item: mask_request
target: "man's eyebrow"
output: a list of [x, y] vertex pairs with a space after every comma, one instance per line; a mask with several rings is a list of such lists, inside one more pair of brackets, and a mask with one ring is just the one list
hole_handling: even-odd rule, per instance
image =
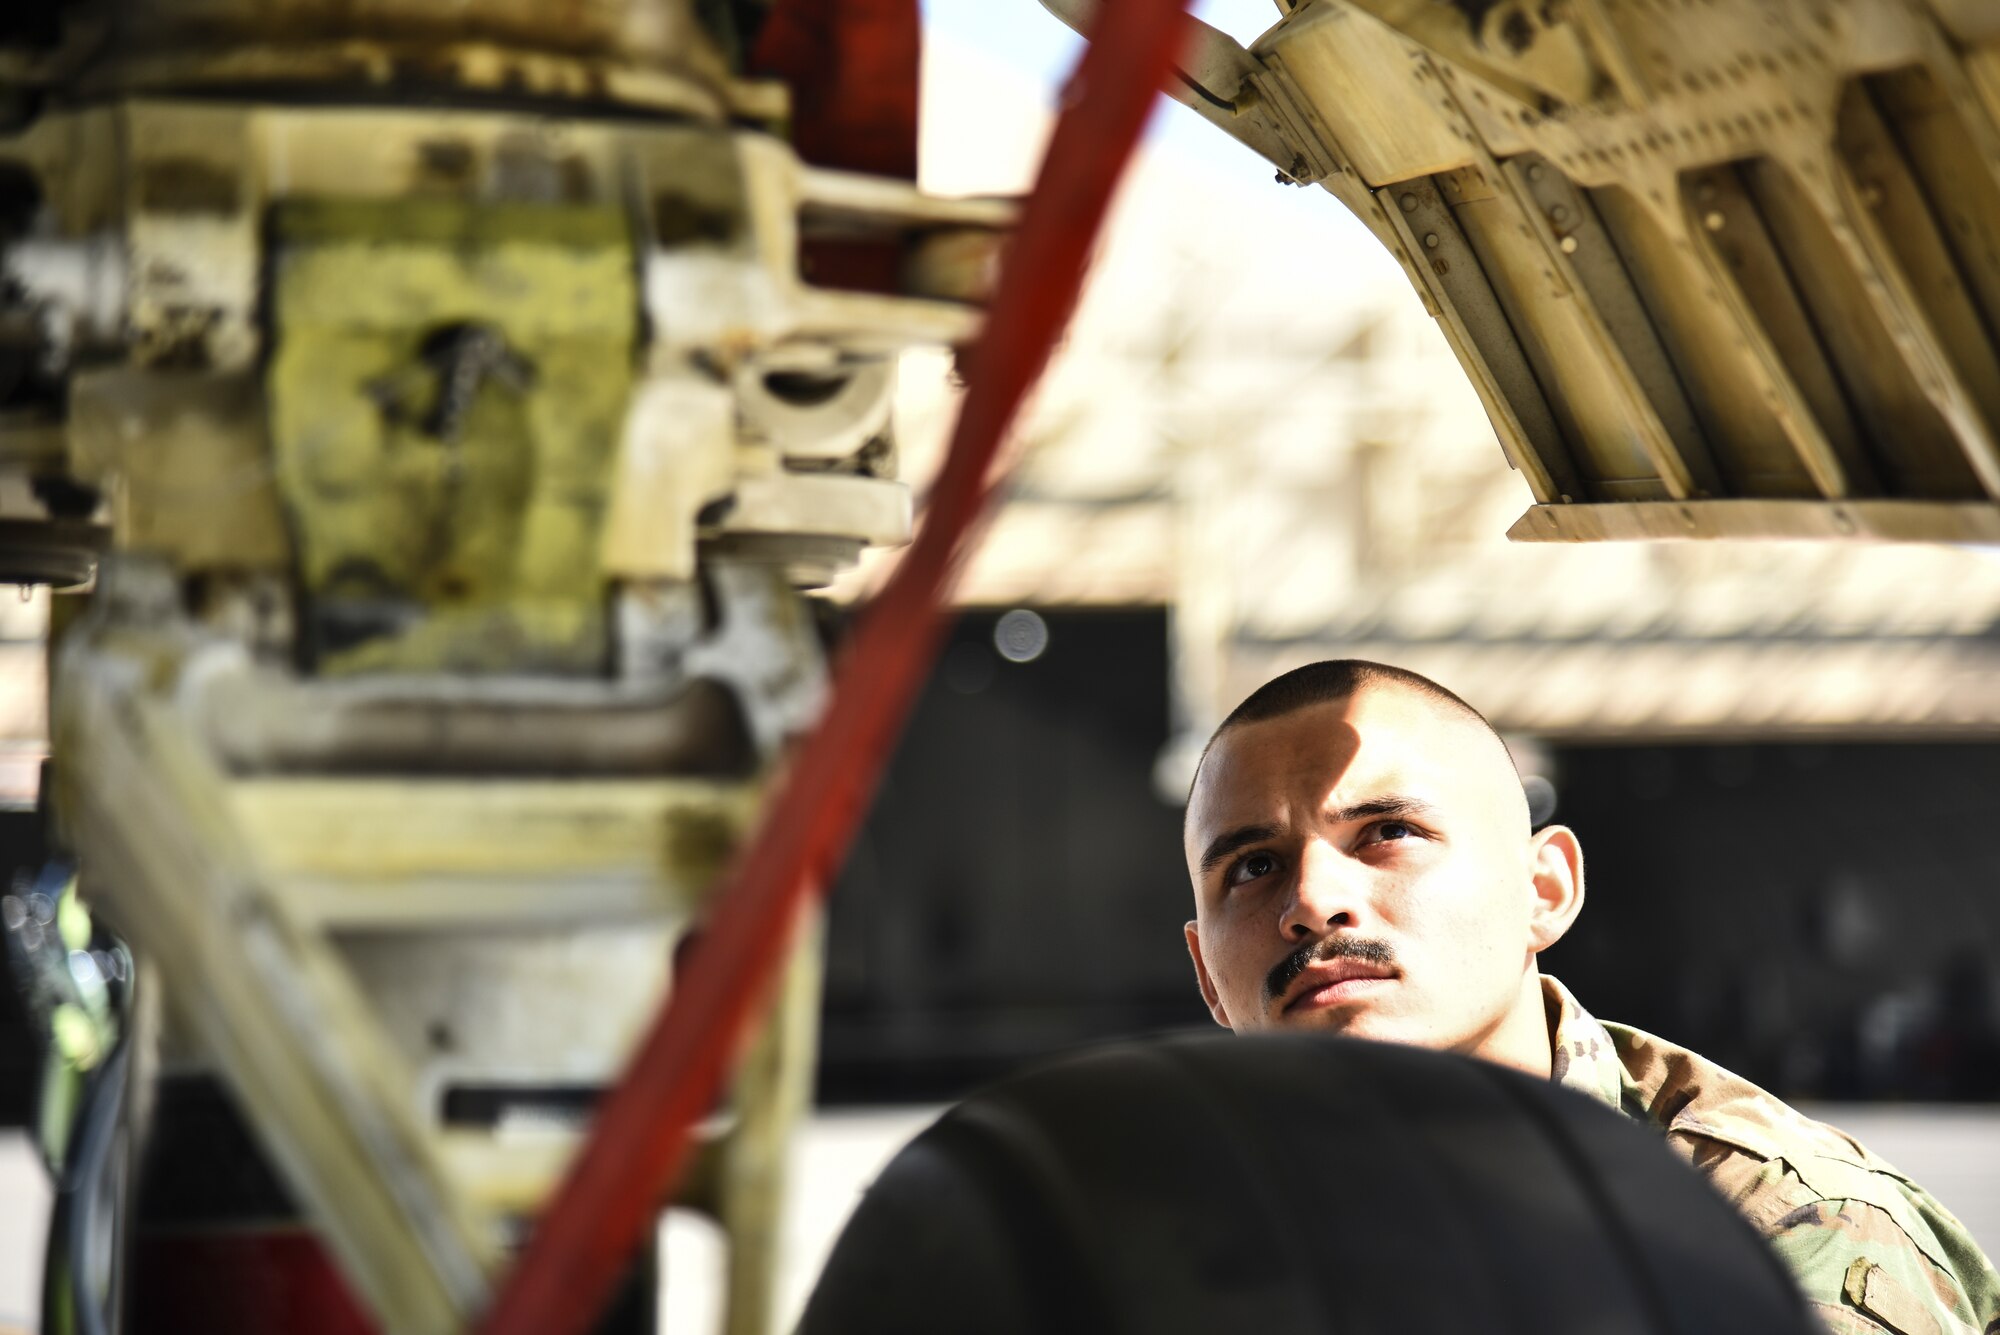
[[1371, 799], [1323, 813], [1325, 819], [1334, 823], [1345, 823], [1364, 819], [1434, 817], [1438, 811], [1432, 804], [1416, 797], [1397, 795], [1391, 795]]
[[1265, 823], [1241, 826], [1221, 834], [1209, 843], [1202, 854], [1199, 865], [1200, 874], [1204, 877], [1217, 865], [1245, 846], [1275, 837], [1281, 832], [1280, 827], [1274, 824]]

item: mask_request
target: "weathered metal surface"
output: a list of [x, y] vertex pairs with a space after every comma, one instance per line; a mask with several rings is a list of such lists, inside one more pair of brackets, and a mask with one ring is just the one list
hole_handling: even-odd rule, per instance
[[288, 203], [273, 216], [272, 357], [266, 373], [275, 464], [294, 533], [300, 585], [319, 636], [318, 671], [596, 671], [608, 653], [601, 609], [598, 526], [609, 495], [610, 453], [628, 402], [638, 329], [629, 237], [619, 211], [589, 206], [409, 202]]
[[[1561, 428], [1500, 300], [1437, 184], [1422, 180], [1394, 193], [1393, 208], [1383, 210], [1408, 254], [1423, 256], [1420, 260], [1454, 299], [1438, 309], [1440, 320], [1487, 407], [1510, 460], [1520, 469], [1539, 501], [1572, 498], [1584, 489]], [[1466, 190], [1466, 179], [1452, 176], [1445, 185]]]
[[[1269, 126], [1237, 135], [1273, 161], [1304, 154], [1349, 168], [1315, 177], [1360, 215], [1396, 254], [1447, 333], [1540, 504], [1586, 507], [1734, 498], [1904, 502], [1893, 525], [1816, 525], [1820, 534], [1956, 540], [1968, 530], [1958, 506], [2000, 498], [2000, 124], [2000, 37], [1968, 5], [1722, 0], [1694, 5], [1605, 0], [1561, 6], [1459, 6], [1436, 0], [1301, 0], [1251, 47], [1199, 57], [1237, 81], [1284, 79], [1313, 114], [1287, 122], [1283, 147], [1261, 142]], [[1770, 517], [1773, 537], [1807, 532], [1787, 509], [1734, 510], [1731, 531]], [[1407, 218], [1394, 201], [1447, 199], [1453, 228]], [[1638, 534], [1630, 523], [1576, 521], [1571, 534]]]
[[711, 774], [741, 772], [752, 757], [717, 693], [690, 687], [684, 675], [631, 690], [588, 680], [565, 692], [558, 683], [528, 678], [496, 678], [489, 691], [462, 680], [401, 676], [313, 681], [247, 662], [230, 645], [205, 661], [180, 702], [220, 762], [242, 772], [605, 775]]
[[688, 0], [573, 0], [558, 9], [530, 0], [489, 0], [471, 9], [457, 0], [206, 0], [120, 0], [103, 8], [115, 40], [135, 44], [188, 44], [210, 49], [225, 48], [235, 41], [278, 43], [398, 38], [429, 41], [480, 40], [510, 43], [545, 51], [590, 53], [643, 61], [669, 62], [700, 58], [708, 40]]
[[61, 814], [67, 843], [85, 850], [87, 893], [178, 987], [175, 1011], [226, 1069], [275, 1158], [325, 1228], [344, 1269], [389, 1331], [446, 1333], [460, 1329], [476, 1310], [501, 1252], [490, 1223], [459, 1206], [406, 1099], [410, 1074], [378, 1038], [364, 998], [322, 937], [292, 920], [233, 826], [222, 778], [173, 714], [159, 688], [170, 683], [176, 636], [140, 630], [172, 580], [164, 569], [113, 566], [99, 595], [110, 613], [69, 633], [56, 680], [54, 742], [65, 764]]
[[768, 443], [782, 458], [842, 460], [856, 456], [870, 441], [887, 434], [895, 382], [895, 367], [885, 359], [848, 365], [799, 362], [789, 366], [768, 358], [738, 374], [733, 388], [746, 433]]
[[[691, 912], [754, 813], [756, 788], [746, 780], [650, 779], [487, 779], [474, 784], [434, 777], [346, 778], [267, 776], [232, 780], [228, 800], [248, 844], [303, 920], [347, 931], [426, 925], [434, 927], [631, 920]], [[562, 883], [561, 894], [549, 894], [551, 880]]]
[[[480, 1306], [509, 1212], [529, 1208], [565, 1162], [575, 1128], [546, 1127], [520, 1142], [512, 1125], [450, 1126], [443, 1117], [455, 1090], [497, 1091], [526, 1109], [609, 1081], [669, 980], [675, 945], [700, 918], [706, 893], [756, 811], [755, 777], [687, 778], [690, 755], [650, 756], [654, 777], [617, 778], [617, 749], [659, 716], [663, 680], [722, 682], [741, 697], [754, 750], [731, 753], [747, 765], [809, 719], [820, 692], [818, 648], [789, 591], [773, 570], [718, 565], [717, 622], [638, 687], [529, 678], [471, 683], [421, 675], [299, 682], [253, 662], [236, 640], [186, 619], [170, 566], [128, 555], [114, 563], [94, 614], [63, 638], [55, 747], [70, 760], [60, 801], [67, 839], [86, 851], [88, 890], [176, 984], [183, 1045], [225, 1069], [272, 1153], [385, 1331], [457, 1331]], [[705, 1199], [735, 1238], [736, 1331], [755, 1332], [768, 1313], [784, 1141], [810, 1070], [813, 1018], [810, 999], [784, 1008], [710, 1138]], [[594, 744], [571, 778], [550, 777], [552, 749]], [[328, 774], [368, 745], [373, 726], [380, 746], [367, 777]], [[459, 771], [416, 776], [412, 744]], [[734, 711], [712, 692], [692, 717], [715, 723]], [[810, 990], [817, 964], [802, 954], [793, 977]], [[296, 736], [280, 745], [267, 732], [290, 723]], [[465, 769], [511, 765], [522, 778]]]
[[275, 482], [263, 393], [254, 375], [115, 367], [78, 374], [72, 381], [68, 422], [69, 472], [80, 481], [104, 490], [111, 501], [111, 523], [122, 547], [167, 558], [184, 571], [283, 571], [291, 560], [292, 544]]
[[[229, 523], [204, 527], [199, 513], [223, 489], [255, 481], [232, 463], [245, 451], [274, 449], [289, 508], [323, 576], [325, 524], [344, 505], [349, 518], [393, 501], [353, 491], [365, 439], [376, 439], [376, 463], [409, 484], [387, 545], [436, 544], [445, 486], [504, 480], [503, 451], [470, 450], [471, 468], [454, 471], [438, 427], [525, 418], [546, 434], [572, 415], [532, 406], [551, 393], [598, 392], [589, 438], [611, 448], [600, 485], [610, 515], [595, 522], [595, 549], [539, 564], [544, 576], [688, 580], [703, 538], [745, 528], [697, 521], [745, 480], [806, 468], [877, 480], [878, 498], [836, 505], [830, 530], [790, 505], [786, 536], [839, 538], [810, 564], [819, 583], [852, 559], [854, 541], [902, 541], [887, 411], [891, 354], [914, 343], [961, 343], [976, 323], [982, 279], [1014, 210], [1005, 200], [929, 198], [904, 183], [802, 166], [783, 143], [754, 131], [616, 120], [551, 121], [509, 112], [292, 107], [255, 103], [133, 100], [45, 117], [0, 147], [0, 167], [34, 180], [46, 205], [34, 235], [0, 245], [43, 359], [69, 378], [74, 465], [125, 507], [116, 540], [206, 569], [237, 562], [273, 569], [269, 497], [253, 488]], [[886, 239], [907, 248], [905, 293], [826, 289], [801, 276], [801, 249], [821, 237]], [[260, 412], [275, 425], [306, 417], [346, 442], [324, 457], [345, 500], [303, 492], [294, 440], [260, 444], [251, 425]], [[184, 490], [149, 480], [145, 470], [185, 447], [196, 455]], [[561, 324], [570, 349], [537, 381], [523, 340], [556, 338]], [[547, 296], [533, 317], [497, 314], [531, 270]], [[162, 450], [150, 442], [154, 420], [183, 435], [209, 421], [219, 439]], [[79, 356], [100, 362], [121, 353], [158, 377], [142, 383], [123, 370], [76, 372]], [[447, 363], [467, 373], [471, 393], [451, 412], [439, 411]], [[576, 237], [556, 235], [584, 215], [596, 218], [590, 271]], [[584, 348], [579, 321], [594, 323], [599, 346]], [[438, 560], [428, 577], [463, 582]], [[140, 412], [113, 412], [130, 395]]]
[[[239, 643], [222, 639], [200, 647], [177, 696], [178, 709], [218, 762], [237, 773], [387, 773], [495, 776], [740, 775], [774, 759], [786, 741], [816, 718], [824, 687], [821, 651], [812, 620], [775, 564], [716, 556], [704, 572], [705, 596], [692, 589], [628, 589], [620, 603], [621, 663], [617, 681], [521, 675], [475, 677], [414, 673], [305, 678], [256, 658]], [[673, 615], [690, 601], [697, 605], [689, 618]]]
[[[785, 90], [728, 78], [682, 0], [478, 6], [137, 1], [110, 9], [109, 38], [0, 67], [25, 88], [62, 90], [0, 131], [0, 396], [32, 378], [33, 408], [0, 412], [0, 505], [34, 475], [54, 504], [85, 511], [102, 494], [118, 579], [59, 662], [61, 806], [93, 891], [163, 971], [190, 1023], [193, 1055], [224, 1072], [383, 1329], [460, 1329], [481, 1303], [504, 1212], [532, 1209], [568, 1150], [438, 1126], [444, 1094], [470, 1083], [564, 1094], [609, 1080], [781, 750], [818, 716], [824, 651], [798, 586], [825, 584], [868, 544], [905, 541], [911, 520], [888, 415], [894, 354], [914, 343], [960, 344], [975, 330], [1011, 203], [928, 198], [904, 182], [805, 167], [780, 138]], [[793, 999], [707, 1146], [701, 1193], [737, 1240], [734, 1332], [766, 1323], [783, 1143], [810, 1065], [812, 1008]], [[813, 279], [813, 247], [852, 240], [884, 248], [884, 290], [847, 290]]]
[[1513, 541], [1580, 542], [1615, 540], [1686, 540], [1764, 538], [1871, 539], [1979, 544], [2000, 544], [2000, 509], [1980, 502], [1946, 504], [1892, 500], [1848, 500], [1836, 503], [1791, 499], [1736, 499], [1682, 502], [1641, 502], [1574, 507], [1537, 505], [1523, 515], [1508, 532]]
[[584, 0], [555, 7], [514, 0], [467, 5], [449, 0], [347, 4], [337, 0], [118, 0], [93, 14], [82, 39], [38, 60], [23, 55], [17, 77], [28, 83], [64, 83], [98, 95], [136, 92], [233, 92], [241, 88], [312, 85], [354, 94], [377, 88], [410, 93], [493, 95], [595, 103], [618, 102], [717, 121], [732, 111], [775, 116], [783, 109], [762, 87], [733, 81], [722, 54], [688, 0]]
[[861, 219], [874, 231], [887, 227], [916, 232], [972, 228], [997, 233], [1011, 220], [1015, 208], [1005, 200], [936, 200], [900, 183], [805, 167], [781, 141], [748, 132], [725, 139], [685, 134], [652, 136], [637, 166], [653, 229], [664, 241], [645, 256], [644, 300], [653, 324], [655, 359], [680, 355], [693, 348], [716, 349], [729, 364], [763, 347], [792, 339], [830, 344], [851, 355], [885, 354], [911, 345], [964, 343], [976, 326], [977, 309], [962, 303], [823, 288], [808, 282], [800, 271], [800, 245], [815, 227], [845, 234]]
[[822, 913], [814, 910], [799, 924], [789, 963], [779, 979], [770, 1019], [740, 1063], [728, 1103], [734, 1119], [729, 1134], [712, 1147], [708, 1210], [729, 1228], [732, 1242], [727, 1260], [727, 1335], [758, 1335], [775, 1329], [780, 1297], [774, 1282], [786, 1241], [785, 1215], [793, 1130], [811, 1105], [813, 1077], [817, 1064], [824, 922]]

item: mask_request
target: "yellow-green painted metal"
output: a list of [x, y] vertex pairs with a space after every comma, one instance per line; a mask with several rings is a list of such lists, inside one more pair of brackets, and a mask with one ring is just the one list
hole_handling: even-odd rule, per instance
[[[408, 625], [323, 655], [319, 671], [591, 671], [607, 650], [599, 553], [610, 472], [634, 380], [639, 305], [627, 217], [609, 205], [466, 204], [425, 200], [288, 201], [274, 209], [273, 352], [266, 378], [273, 450], [305, 595], [320, 609], [406, 604], [416, 614]], [[489, 333], [517, 369], [513, 380], [437, 360], [438, 341], [468, 328]], [[464, 401], [455, 411], [440, 404], [456, 392]]]

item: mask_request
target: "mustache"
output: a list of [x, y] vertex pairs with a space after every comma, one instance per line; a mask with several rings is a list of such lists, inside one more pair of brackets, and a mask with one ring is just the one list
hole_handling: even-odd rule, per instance
[[1265, 988], [1268, 1002], [1277, 1002], [1303, 973], [1314, 964], [1345, 958], [1356, 959], [1384, 968], [1395, 967], [1394, 950], [1384, 941], [1336, 935], [1304, 943], [1283, 959], [1267, 975]]

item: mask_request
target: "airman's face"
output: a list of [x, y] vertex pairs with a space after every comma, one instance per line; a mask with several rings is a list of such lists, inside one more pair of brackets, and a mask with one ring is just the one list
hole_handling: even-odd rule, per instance
[[1196, 898], [1196, 917], [1186, 930], [1202, 990], [1217, 1021], [1240, 1032], [1273, 1027], [1311, 1028], [1489, 1056], [1507, 1026], [1535, 1028], [1541, 1060], [1548, 1055], [1531, 965], [1536, 954], [1561, 936], [1581, 903], [1581, 863], [1573, 835], [1557, 826], [1531, 835], [1520, 782], [1501, 744], [1477, 722], [1411, 689], [1375, 683], [1355, 695], [1231, 729], [1216, 740], [1201, 769], [1188, 811], [1184, 848]]

